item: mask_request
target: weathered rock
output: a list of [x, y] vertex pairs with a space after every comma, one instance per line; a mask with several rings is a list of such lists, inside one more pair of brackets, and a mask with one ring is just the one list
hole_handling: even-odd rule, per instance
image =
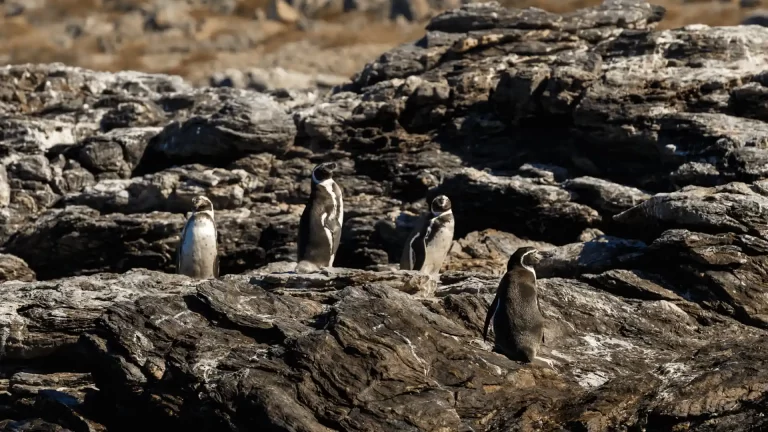
[[165, 127], [163, 131], [153, 139], [144, 153], [142, 162], [153, 166], [160, 163], [154, 159], [161, 158], [170, 162], [218, 162], [231, 161], [248, 154], [266, 152], [282, 155], [292, 143], [296, 129], [291, 117], [281, 109], [279, 105], [269, 97], [252, 93], [235, 93], [239, 91], [234, 89], [232, 95], [221, 93], [222, 98], [221, 105], [207, 116], [195, 116], [182, 123], [174, 122]]
[[768, 238], [768, 226], [765, 221], [768, 220], [768, 195], [766, 195], [766, 183], [761, 181], [750, 185], [742, 183], [731, 183], [713, 188], [688, 187], [676, 192], [659, 194], [638, 205], [615, 216], [615, 220], [621, 223], [630, 225], [637, 229], [641, 229], [651, 236], [669, 228], [683, 228], [712, 233], [737, 233], [760, 237], [764, 240]]
[[[37, 374], [20, 372], [11, 376], [8, 387], [14, 410], [23, 417], [28, 416], [40, 415], [46, 420], [63, 426], [72, 431], [101, 432], [107, 430], [104, 426], [87, 418], [86, 416], [98, 416], [98, 407], [95, 403], [98, 391], [93, 384], [93, 380], [89, 373], [63, 373]], [[22, 426], [16, 425], [17, 429], [11, 430], [27, 430]]]
[[643, 242], [607, 236], [599, 236], [591, 240], [584, 242], [574, 243], [549, 249], [542, 252], [542, 259], [538, 266], [538, 274], [543, 277], [575, 277], [585, 272], [601, 272], [611, 268], [626, 266], [639, 257], [645, 250], [646, 246]]
[[7, 254], [0, 254], [0, 282], [7, 281], [11, 281], [15, 280], [28, 282], [36, 280], [35, 272], [30, 269], [25, 261], [15, 256]]
[[279, 68], [251, 68], [244, 71], [236, 69], [230, 69], [210, 76], [210, 84], [214, 87], [223, 87], [246, 88], [263, 92], [273, 90], [302, 90], [306, 89], [319, 90], [329, 90], [335, 86], [344, 84], [350, 81], [346, 77], [324, 74], [317, 74], [313, 75]]
[[[545, 184], [521, 176], [507, 177], [496, 176], [467, 167], [447, 179], [435, 190], [434, 194], [444, 194], [450, 197], [461, 197], [453, 210], [456, 220], [456, 236], [462, 236], [469, 232], [491, 226], [504, 231], [512, 231], [558, 243], [574, 239], [586, 228], [598, 225], [601, 220], [600, 215], [592, 208], [573, 202], [570, 193], [557, 186]], [[503, 200], [503, 205], [495, 204]]]
[[588, 177], [580, 177], [574, 179], [566, 180], [563, 185], [564, 189], [574, 192], [576, 196], [574, 200], [588, 205], [603, 214], [613, 215], [642, 203], [652, 196], [638, 189], [624, 186], [596, 178]]
[[[768, 28], [695, 26], [654, 32], [663, 8], [626, 0], [610, 0], [601, 5], [559, 16], [539, 9], [511, 10], [494, 3], [468, 4], [432, 18], [422, 39], [385, 53], [328, 95], [289, 90], [259, 92], [229, 88], [196, 88], [175, 77], [134, 73], [107, 74], [56, 65], [23, 65], [0, 68], [0, 110], [6, 117], [0, 136], [0, 211], [2, 251], [24, 260], [41, 282], [4, 282], [0, 288], [0, 413], [21, 422], [4, 428], [138, 429], [242, 431], [255, 429], [306, 430], [753, 430], [765, 427], [768, 305], [766, 205], [765, 46]], [[537, 267], [542, 309], [547, 320], [543, 354], [553, 368], [509, 361], [481, 339], [484, 317], [510, 253], [522, 245], [536, 245], [545, 257]], [[345, 199], [344, 228], [335, 268], [308, 275], [294, 274], [297, 226], [314, 164], [335, 160]], [[418, 273], [397, 271], [396, 261], [415, 218], [437, 192], [450, 196], [457, 222], [456, 237], [438, 285]], [[208, 194], [215, 203], [223, 278], [198, 282], [172, 273], [175, 249], [190, 197]], [[172, 10], [151, 9], [153, 32], [193, 32], [186, 19], [169, 20]], [[294, 8], [320, 13], [322, 3], [293, 1]], [[400, 14], [422, 15], [419, 4]]]
[[18, 282], [6, 282], [0, 285], [0, 296], [2, 300], [0, 312], [0, 329], [4, 336], [0, 356], [6, 360], [33, 359], [49, 356], [53, 353], [72, 347], [82, 332], [94, 328], [95, 321], [108, 306], [116, 302], [129, 301], [145, 295], [157, 297], [191, 290], [188, 277], [140, 270], [121, 274], [102, 274], [56, 281], [26, 283]]
[[[404, 280], [397, 274], [337, 270], [340, 283], [327, 284], [327, 276], [277, 274], [246, 277], [228, 276], [220, 281], [185, 283], [179, 275], [154, 285], [177, 288], [130, 302], [115, 303], [82, 342], [97, 365], [93, 373], [102, 396], [125, 427], [149, 423], [180, 427], [194, 424], [201, 430], [224, 426], [230, 431], [255, 425], [325, 430], [331, 423], [352, 430], [383, 425], [419, 430], [441, 427], [503, 430], [536, 420], [554, 427], [586, 421], [584, 401], [607, 398], [622, 420], [605, 420], [605, 428], [637, 413], [676, 412], [675, 425], [696, 419], [698, 411], [687, 411], [685, 401], [664, 395], [686, 390], [690, 377], [729, 372], [714, 372], [708, 356], [687, 356], [713, 344], [737, 351], [764, 332], [746, 327], [674, 295], [640, 301], [595, 290], [577, 281], [556, 278], [541, 280], [542, 307], [548, 318], [546, 356], [557, 361], [554, 370], [519, 365], [493, 352], [479, 339], [484, 313], [496, 284], [481, 281], [478, 294], [453, 294], [425, 303], [386, 284]], [[152, 283], [149, 274], [135, 273], [127, 278], [109, 275], [111, 290], [123, 288], [128, 295], [147, 290], [136, 282]], [[620, 386], [620, 382], [640, 376], [667, 390], [663, 393]], [[734, 390], [763, 381], [744, 373], [729, 382]], [[711, 401], [754, 400], [756, 396], [712, 396]], [[92, 285], [92, 277], [72, 279], [71, 287]], [[750, 350], [753, 362], [764, 361], [767, 350]], [[527, 411], [533, 418], [514, 416], [501, 407]], [[623, 281], [633, 286], [643, 279], [640, 273]], [[534, 415], [531, 406], [547, 406], [546, 410]], [[668, 419], [648, 418], [648, 427]], [[461, 284], [477, 283], [465, 278]], [[143, 411], [144, 417], [129, 413]]]
[[[517, 248], [524, 246], [532, 246], [541, 251], [547, 251], [553, 248], [553, 245], [543, 242], [522, 239], [512, 234], [490, 229], [479, 232], [473, 232], [460, 239], [455, 240], [449, 252], [448, 258], [443, 268], [447, 270], [479, 272], [489, 276], [499, 277], [506, 272], [506, 266], [510, 256], [514, 253]], [[443, 273], [442, 278], [443, 282], [447, 282], [447, 275]]]
[[33, 419], [31, 420], [23, 420], [19, 421], [9, 420], [1, 420], [0, 423], [1, 430], [4, 432], [36, 432], [40, 431], [53, 432], [70, 432], [70, 429], [67, 429], [57, 424], [50, 423], [40, 419]]
[[[35, 223], [18, 232], [6, 245], [8, 251], [24, 259], [36, 271], [40, 280], [74, 274], [88, 274], [105, 271], [124, 271], [134, 268], [145, 268], [170, 272], [175, 271], [176, 248], [184, 221], [183, 215], [162, 212], [100, 215], [96, 211], [80, 206], [71, 206], [61, 210], [52, 210], [40, 217]], [[289, 238], [294, 240], [301, 209], [294, 206], [276, 207], [265, 204], [258, 204], [251, 208], [216, 212], [222, 273], [238, 272], [265, 264], [265, 259], [280, 255], [280, 250], [290, 245], [280, 234], [284, 231], [292, 232]], [[295, 258], [295, 243], [287, 254]]]

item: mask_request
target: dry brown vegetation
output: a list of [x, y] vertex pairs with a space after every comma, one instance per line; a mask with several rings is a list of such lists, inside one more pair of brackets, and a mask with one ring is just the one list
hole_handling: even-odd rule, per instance
[[[129, 69], [178, 74], [186, 77], [199, 76], [206, 71], [237, 67], [260, 66], [260, 57], [279, 52], [285, 45], [307, 40], [325, 55], [341, 47], [368, 44], [377, 49], [383, 46], [393, 46], [419, 38], [423, 34], [424, 22], [406, 25], [383, 21], [379, 18], [361, 13], [342, 13], [336, 9], [320, 12], [323, 23], [303, 31], [296, 26], [257, 20], [257, 9], [266, 10], [269, 0], [240, 0], [233, 16], [218, 15], [200, 7], [188, 12], [195, 32], [190, 35], [177, 29], [168, 32], [126, 37], [121, 38], [112, 34], [91, 34], [87, 31], [76, 37], [67, 36], [68, 22], [83, 25], [87, 16], [92, 21], [116, 25], [125, 13], [152, 6], [149, 0], [118, 1], [100, 0], [56, 0], [49, 2], [47, 7], [24, 12], [21, 16], [0, 19], [0, 57], [10, 63], [59, 62], [96, 69], [112, 71]], [[694, 23], [713, 25], [735, 25], [753, 11], [740, 8], [738, 0], [687, 2], [680, 0], [656, 0], [668, 10], [659, 28], [673, 28]], [[559, 13], [598, 4], [602, 0], [501, 0], [507, 7], [524, 7], [533, 6]], [[258, 35], [256, 46], [247, 46], [233, 55], [232, 49], [220, 52], [213, 50], [208, 43], [222, 38], [237, 39], [245, 31]], [[290, 68], [294, 53], [288, 56], [283, 68]], [[363, 64], [353, 64], [354, 70], [335, 72], [349, 75]], [[358, 63], [370, 60], [381, 52], [371, 52], [370, 58], [361, 58]], [[166, 44], [168, 53], [162, 53]]]

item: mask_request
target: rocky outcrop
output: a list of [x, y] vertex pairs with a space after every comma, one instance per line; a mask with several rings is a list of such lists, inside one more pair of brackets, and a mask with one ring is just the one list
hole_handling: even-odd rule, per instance
[[[0, 426], [10, 430], [135, 430], [141, 428], [212, 430], [594, 430], [759, 430], [766, 425], [768, 339], [766, 200], [761, 89], [766, 85], [763, 50], [768, 28], [696, 26], [655, 32], [664, 10], [644, 3], [610, 0], [599, 6], [559, 16], [537, 9], [511, 10], [494, 3], [469, 4], [432, 18], [425, 37], [384, 54], [326, 97], [295, 91], [260, 93], [236, 88], [194, 88], [177, 77], [127, 72], [108, 74], [59, 65], [19, 65], [0, 68], [1, 152], [2, 277], [13, 280], [0, 285], [0, 413], [11, 419]], [[536, 245], [544, 256], [536, 269], [546, 327], [543, 353], [553, 366], [519, 364], [493, 352], [481, 336], [484, 317], [510, 254], [521, 245]], [[337, 161], [346, 203], [343, 234], [334, 269], [310, 275], [294, 274], [298, 218], [309, 193], [310, 168], [328, 159]], [[396, 270], [403, 244], [419, 213], [436, 193], [450, 196], [456, 219], [455, 239], [438, 285], [418, 273]], [[209, 195], [216, 209], [223, 277], [201, 282], [172, 274], [175, 249], [188, 202], [197, 194]]]
[[0, 281], [16, 280], [29, 282], [36, 279], [35, 273], [28, 267], [27, 263], [23, 260], [15, 256], [7, 254], [0, 254]]

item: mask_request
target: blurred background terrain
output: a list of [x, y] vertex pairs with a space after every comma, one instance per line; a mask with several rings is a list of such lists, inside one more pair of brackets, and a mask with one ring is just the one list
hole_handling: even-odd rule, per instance
[[[196, 85], [221, 85], [265, 90], [276, 87], [293, 88], [330, 87], [344, 81], [367, 63], [394, 46], [420, 38], [428, 19], [443, 10], [460, 6], [461, 0], [0, 0], [0, 64], [39, 63], [60, 62], [102, 71], [136, 70], [180, 75]], [[763, 17], [760, 0], [705, 1], [679, 0], [656, 0], [668, 10], [659, 28], [672, 28], [697, 23], [712, 25], [733, 25]], [[560, 13], [600, 3], [600, 0], [501, 0], [506, 7], [522, 7], [533, 6]]]

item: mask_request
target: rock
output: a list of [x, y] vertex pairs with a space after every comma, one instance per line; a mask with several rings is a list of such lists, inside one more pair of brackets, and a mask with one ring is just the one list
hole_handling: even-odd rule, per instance
[[761, 181], [750, 185], [742, 183], [732, 183], [712, 188], [693, 187], [685, 188], [677, 192], [658, 194], [636, 206], [614, 216], [615, 221], [637, 227], [649, 228], [656, 232], [673, 227], [708, 232], [730, 232], [754, 235], [766, 239], [768, 226], [763, 222], [768, 215], [768, 203], [766, 183]]
[[[757, 25], [765, 27], [768, 26], [768, 14], [763, 10], [759, 10], [754, 12], [743, 19], [741, 22], [742, 25]], [[759, 2], [754, 3], [750, 2], [750, 5], [744, 7], [751, 7], [758, 6]]]
[[401, 16], [410, 21], [422, 21], [430, 12], [430, 3], [426, 0], [393, 0], [391, 8], [390, 16], [393, 20], [400, 16]]
[[10, 202], [11, 190], [8, 180], [7, 170], [6, 170], [5, 166], [0, 166], [0, 206], [8, 206]]
[[739, 4], [741, 8], [751, 8], [755, 7], [760, 6], [761, 2], [760, 0], [740, 0]]
[[[179, 214], [154, 212], [124, 215], [116, 213], [100, 216], [96, 211], [80, 206], [70, 206], [63, 210], [52, 210], [40, 217], [35, 224], [17, 233], [6, 245], [8, 251], [26, 260], [37, 273], [39, 278], [46, 279], [73, 274], [88, 274], [104, 271], [124, 271], [134, 268], [146, 268], [174, 272], [176, 249], [183, 224], [183, 217]], [[291, 232], [290, 238], [295, 238], [295, 232], [298, 228], [299, 209], [282, 209], [263, 204], [253, 211], [246, 209], [216, 212], [222, 274], [234, 272], [263, 265], [266, 257], [280, 256], [278, 250], [286, 245], [286, 241], [276, 237], [282, 229]], [[295, 258], [295, 244], [289, 254]], [[265, 217], [254, 220], [253, 213]]]
[[267, 8], [267, 18], [273, 20], [279, 21], [286, 24], [292, 24], [297, 22], [301, 17], [298, 11], [292, 7], [289, 3], [284, 0], [271, 0]]
[[[656, 31], [665, 10], [645, 3], [611, 0], [597, 6], [559, 15], [538, 9], [507, 9], [496, 3], [472, 3], [433, 17], [423, 38], [388, 51], [329, 93], [306, 89], [196, 88], [177, 77], [130, 72], [108, 73], [56, 65], [19, 65], [0, 68], [0, 111], [5, 117], [0, 135], [0, 202], [5, 184], [8, 204], [0, 208], [1, 267], [18, 280], [0, 283], [0, 411], [4, 428], [68, 430], [380, 430], [751, 430], [765, 428], [768, 313], [767, 295], [766, 164], [763, 50], [768, 30], [753, 26], [712, 28], [699, 25]], [[542, 310], [547, 320], [542, 364], [520, 364], [494, 352], [482, 338], [484, 318], [510, 254], [524, 244], [540, 248], [543, 258], [536, 268]], [[334, 268], [298, 275], [295, 263], [297, 224], [310, 190], [310, 169], [323, 161], [336, 161], [345, 199], [343, 234]], [[454, 242], [439, 283], [397, 268], [397, 260], [415, 219], [438, 192], [450, 196], [457, 224]], [[172, 274], [178, 237], [191, 196], [206, 194], [215, 204], [223, 277], [203, 282]], [[335, 10], [336, 3], [292, 2], [297, 10]], [[391, 10], [391, 4], [371, 4], [369, 10]], [[72, 33], [98, 30], [81, 23]], [[246, 33], [233, 44], [250, 44]]]
[[[520, 247], [527, 246], [532, 246], [541, 251], [551, 250], [554, 246], [545, 242], [526, 240], [509, 233], [490, 229], [479, 232], [473, 232], [460, 239], [455, 240], [449, 252], [448, 258], [443, 268], [451, 271], [478, 272], [499, 277], [506, 272], [506, 266], [510, 256]], [[449, 283], [451, 277], [443, 274], [442, 279], [444, 283]]]
[[[14, 404], [22, 414], [33, 415], [40, 412], [47, 420], [68, 428], [67, 430], [80, 430], [92, 432], [107, 431], [104, 426], [85, 417], [96, 414], [98, 407], [94, 402], [98, 390], [93, 385], [92, 377], [86, 373], [66, 373], [36, 374], [20, 372], [13, 375], [9, 380], [9, 391]], [[18, 428], [13, 430], [27, 430], [23, 422], [14, 426]], [[44, 430], [58, 430], [54, 428]]]
[[36, 278], [35, 272], [30, 269], [25, 261], [15, 256], [7, 254], [0, 254], [0, 282], [5, 281], [13, 281], [15, 280], [29, 282], [34, 281]]
[[627, 187], [596, 178], [588, 177], [580, 177], [574, 179], [566, 180], [563, 185], [564, 188], [577, 194], [577, 197], [573, 200], [589, 205], [604, 214], [614, 215], [642, 203], [651, 197], [651, 195], [635, 188]]
[[41, 430], [53, 432], [66, 432], [70, 431], [56, 424], [51, 423], [38, 419], [33, 419], [31, 420], [24, 420], [20, 421], [8, 420], [4, 420], [0, 421], [1, 430], [5, 432], [24, 432], [41, 431]]
[[10, 164], [8, 168], [13, 178], [23, 181], [36, 181], [46, 183], [52, 179], [52, 176], [49, 164], [48, 159], [41, 155], [23, 157], [18, 161]]
[[212, 87], [223, 87], [246, 88], [263, 92], [277, 90], [295, 90], [328, 91], [333, 87], [349, 82], [348, 78], [329, 74], [316, 74], [312, 75], [277, 67], [279, 68], [250, 68], [246, 70], [230, 69], [212, 75], [209, 80]]
[[[99, 390], [99, 403], [109, 409], [100, 414], [127, 427], [146, 423], [196, 427], [207, 430], [222, 421], [234, 422], [227, 430], [258, 422], [265, 425], [295, 425], [322, 430], [328, 422], [341, 422], [346, 429], [358, 430], [365, 424], [405, 424], [405, 419], [423, 427], [477, 428], [489, 420], [505, 429], [527, 422], [526, 418], [510, 417], [500, 407], [529, 410], [532, 402], [550, 407], [544, 420], [555, 426], [587, 421], [582, 412], [602, 398], [618, 399], [633, 410], [685, 412], [682, 398], [676, 402], [650, 388], [624, 387], [620, 383], [640, 377], [673, 393], [686, 391], [689, 382], [678, 375], [721, 377], [710, 354], [727, 348], [740, 353], [747, 345], [754, 365], [764, 360], [763, 331], [740, 324], [659, 287], [653, 289], [642, 272], [609, 271], [626, 286], [618, 296], [570, 279], [541, 279], [542, 308], [548, 319], [546, 356], [557, 361], [554, 369], [520, 365], [494, 353], [479, 339], [485, 310], [496, 283], [464, 277], [457, 284], [480, 284], [475, 293], [452, 293], [434, 301], [420, 300], [395, 288], [409, 272], [377, 273], [338, 269], [334, 275], [256, 274], [249, 276], [228, 276], [216, 281], [193, 281], [185, 277], [141, 271], [120, 275], [102, 275], [74, 278], [42, 290], [44, 282], [16, 286], [1, 296], [15, 295], [17, 305], [40, 304], [16, 317], [30, 328], [45, 328], [46, 320], [75, 320], [86, 334], [79, 340], [57, 335], [58, 351], [66, 347], [82, 349], [94, 365], [93, 378]], [[34, 376], [23, 373], [11, 380], [42, 386], [63, 375]], [[33, 334], [26, 333], [12, 339], [30, 355], [45, 355], [44, 349], [33, 350]], [[108, 307], [106, 314], [72, 315], [74, 297], [83, 309]], [[729, 382], [733, 389], [756, 382], [753, 375], [743, 374]], [[90, 386], [87, 375], [71, 375], [66, 387]], [[407, 408], [418, 401], [423, 410], [435, 406], [433, 415], [421, 416]], [[263, 414], [256, 420], [244, 414], [252, 402]], [[369, 385], [375, 374], [382, 384], [373, 399]], [[734, 392], [732, 396], [711, 396], [722, 401], [748, 400]], [[221, 397], [230, 398], [230, 390], [240, 395], [224, 410]], [[343, 400], [354, 400], [367, 410], [349, 409]], [[45, 293], [45, 303], [27, 294]], [[16, 383], [15, 398], [23, 395], [23, 386]], [[415, 392], [402, 392], [405, 385], [421, 389]], [[453, 409], [437, 408], [448, 399]], [[706, 412], [723, 413], [717, 404]], [[639, 297], [626, 289], [652, 294]]]
[[174, 162], [188, 162], [232, 161], [248, 154], [266, 152], [274, 154], [283, 154], [292, 142], [296, 131], [293, 121], [271, 98], [256, 94], [234, 93], [231, 98], [227, 95], [219, 107], [210, 115], [193, 117], [183, 123], [175, 122], [170, 124], [150, 142], [139, 164], [150, 165], [156, 170], [159, 163], [155, 159], [161, 159], [170, 165]]
[[122, 274], [102, 274], [86, 277], [73, 278], [61, 281], [22, 283], [18, 282], [6, 282], [0, 285], [0, 295], [3, 300], [3, 307], [0, 322], [5, 336], [3, 345], [2, 358], [11, 360], [43, 358], [57, 352], [71, 350], [83, 331], [93, 327], [97, 318], [102, 314], [106, 306], [115, 302], [128, 301], [144, 295], [160, 296], [173, 293], [181, 293], [189, 290], [189, 279], [183, 276], [140, 270]]
[[195, 25], [195, 21], [190, 14], [189, 5], [182, 3], [178, 4], [172, 3], [162, 4], [147, 18], [145, 26], [152, 31], [166, 31], [170, 29], [177, 28], [190, 34]]
[[544, 277], [575, 277], [587, 271], [592, 272], [601, 272], [611, 268], [620, 267], [637, 258], [639, 254], [645, 251], [646, 246], [643, 242], [607, 236], [600, 236], [588, 241], [570, 244], [545, 250], [541, 253], [542, 259], [537, 268], [537, 275]]
[[[518, 176], [508, 177], [496, 176], [467, 167], [448, 178], [435, 190], [434, 194], [444, 194], [450, 197], [463, 197], [453, 210], [456, 220], [456, 236], [462, 236], [468, 232], [490, 226], [506, 231], [513, 231], [555, 242], [561, 242], [573, 239], [585, 228], [600, 224], [601, 219], [598, 213], [592, 208], [575, 203], [568, 192], [556, 186], [537, 183], [529, 179]], [[499, 208], [493, 203], [503, 199], [505, 204]], [[490, 219], [501, 223], [490, 223]]]

